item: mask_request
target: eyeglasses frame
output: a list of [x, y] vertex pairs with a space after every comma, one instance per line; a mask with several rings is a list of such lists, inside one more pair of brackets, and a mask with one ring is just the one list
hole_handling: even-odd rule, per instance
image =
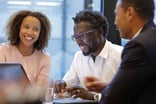
[[76, 41], [76, 40], [80, 39], [84, 40], [85, 39], [88, 34], [89, 36], [89, 33], [91, 33], [95, 31], [97, 29], [93, 29], [85, 32], [82, 32], [78, 34], [75, 34], [71, 36], [72, 40]]

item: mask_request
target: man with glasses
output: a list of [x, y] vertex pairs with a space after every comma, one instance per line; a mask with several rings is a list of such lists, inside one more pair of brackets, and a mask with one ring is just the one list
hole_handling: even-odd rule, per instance
[[75, 98], [89, 99], [90, 100], [96, 99], [96, 93], [92, 92], [90, 92], [86, 89], [84, 83], [85, 85], [84, 79], [87, 77], [93, 76], [105, 83], [103, 83], [102, 87], [99, 87], [99, 90], [105, 86], [109, 83], [116, 72], [116, 69], [118, 69], [120, 62], [121, 52], [123, 48], [121, 46], [113, 44], [110, 41], [106, 40], [106, 39], [108, 32], [109, 25], [106, 18], [100, 13], [96, 11], [85, 10], [78, 12], [74, 18], [73, 16], [74, 26], [74, 35], [72, 35], [72, 39], [77, 43], [81, 50], [76, 53], [73, 61], [70, 68], [61, 81], [56, 81], [55, 88], [55, 92], [68, 91], [69, 95]]

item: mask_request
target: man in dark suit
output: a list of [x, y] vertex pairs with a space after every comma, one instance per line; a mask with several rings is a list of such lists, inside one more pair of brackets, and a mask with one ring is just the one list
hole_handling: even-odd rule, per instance
[[[122, 61], [120, 66], [116, 74], [111, 82], [103, 89], [102, 93], [102, 97], [100, 101], [100, 104], [156, 104], [156, 28], [153, 21], [154, 15], [154, 1], [152, 0], [117, 0], [115, 11], [115, 23], [119, 30], [121, 37], [127, 39], [131, 39], [125, 46], [122, 55]], [[95, 84], [95, 80], [94, 82], [94, 86], [92, 85], [93, 87], [100, 85], [100, 82]], [[86, 85], [91, 85], [91, 83], [93, 83], [88, 81]], [[87, 86], [89, 90], [90, 88], [91, 90], [91, 86]]]
[[119, 30], [121, 37], [128, 39], [132, 39], [131, 40], [125, 47], [122, 54], [122, 61], [119, 69], [117, 73], [110, 84], [102, 91], [102, 98], [100, 102], [102, 104], [156, 104], [156, 28], [153, 22], [154, 12], [154, 1], [152, 0], [118, 0], [116, 5], [115, 12], [116, 17], [115, 19], [115, 23], [119, 29]]

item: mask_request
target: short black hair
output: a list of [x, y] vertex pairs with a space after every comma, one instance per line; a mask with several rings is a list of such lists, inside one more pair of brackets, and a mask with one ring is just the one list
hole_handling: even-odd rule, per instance
[[145, 20], [151, 20], [152, 19], [153, 21], [154, 15], [154, 8], [155, 10], [154, 1], [152, 0], [118, 0], [122, 2], [121, 3], [122, 7], [126, 9], [131, 6], [132, 7], [133, 7], [138, 14], [140, 18], [144, 19]]

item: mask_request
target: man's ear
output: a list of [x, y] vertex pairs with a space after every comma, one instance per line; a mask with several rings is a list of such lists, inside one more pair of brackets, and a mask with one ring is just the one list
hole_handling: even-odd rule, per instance
[[130, 22], [134, 17], [135, 15], [135, 11], [133, 7], [128, 7], [127, 10], [126, 14], [127, 12], [127, 16]]
[[97, 30], [98, 37], [99, 35], [100, 37], [104, 35], [104, 31], [102, 27], [98, 29]]

